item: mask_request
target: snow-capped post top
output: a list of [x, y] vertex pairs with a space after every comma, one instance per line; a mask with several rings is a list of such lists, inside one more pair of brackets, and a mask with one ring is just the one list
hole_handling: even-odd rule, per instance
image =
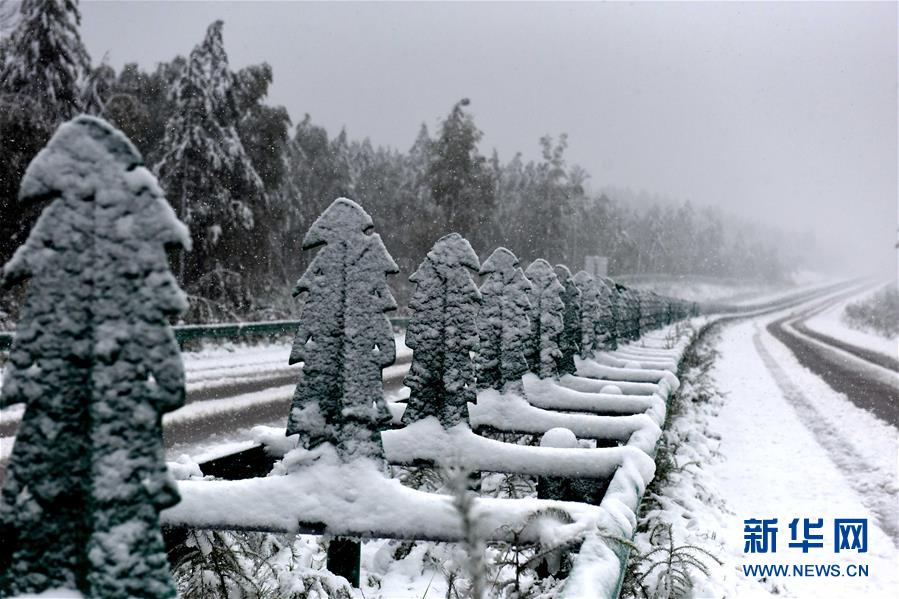
[[514, 270], [519, 266], [519, 260], [511, 251], [503, 247], [498, 247], [481, 266], [480, 275], [486, 275], [492, 273], [501, 273], [509, 275], [514, 274]]
[[451, 233], [440, 238], [434, 245], [427, 255], [428, 260], [437, 268], [441, 275], [445, 275], [449, 271], [461, 266], [477, 272], [480, 268], [479, 259], [468, 241], [458, 233]]
[[330, 206], [312, 225], [304, 238], [303, 249], [308, 250], [323, 244], [344, 240], [349, 235], [366, 233], [374, 227], [373, 222], [369, 214], [358, 203], [346, 198], [338, 198]]
[[410, 280], [417, 285], [409, 305], [413, 313], [406, 331], [406, 344], [414, 350], [412, 364], [404, 382], [411, 391], [403, 419], [408, 424], [433, 415], [446, 429], [467, 420], [467, 404], [475, 401], [475, 370], [471, 355], [479, 349], [477, 319], [481, 296], [471, 274], [479, 268], [478, 258], [467, 240], [457, 233], [451, 233], [436, 242]]
[[190, 245], [187, 229], [176, 218], [152, 174], [143, 166], [140, 154], [123, 134], [101, 119], [82, 116], [62, 125], [27, 169], [20, 188], [21, 201], [50, 200], [26, 240], [3, 269], [4, 281], [30, 280], [3, 381], [0, 407], [24, 402], [26, 406], [6, 472], [0, 505], [0, 564], [0, 596], [37, 593], [56, 588], [73, 589], [91, 597], [175, 597], [176, 591], [169, 572], [158, 512], [178, 502], [178, 492], [165, 467], [161, 415], [184, 404], [184, 375], [180, 352], [167, 320], [186, 308], [186, 299], [169, 271], [166, 244]]
[[312, 225], [304, 238], [303, 249], [320, 249], [294, 288], [294, 295], [307, 293], [289, 363], [303, 362], [303, 377], [296, 389], [287, 424], [287, 434], [299, 434], [304, 447], [310, 449], [323, 443], [332, 443], [344, 460], [356, 457], [384, 458], [379, 431], [390, 423], [391, 416], [384, 399], [381, 370], [395, 361], [395, 342], [391, 324], [384, 313], [397, 308], [385, 276], [399, 272], [398, 268], [378, 235], [371, 232], [372, 220], [362, 207], [347, 198], [338, 198]]

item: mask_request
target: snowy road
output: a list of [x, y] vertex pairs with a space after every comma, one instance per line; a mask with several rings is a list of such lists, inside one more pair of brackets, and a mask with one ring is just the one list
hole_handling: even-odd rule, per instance
[[826, 381], [834, 390], [844, 394], [856, 405], [872, 412], [893, 426], [899, 426], [899, 362], [878, 352], [839, 340], [810, 329], [804, 321], [834, 304], [841, 303], [842, 295], [822, 302], [817, 302], [796, 313], [786, 315], [767, 324], [767, 331], [780, 342], [789, 348], [801, 365], [807, 368]]
[[[899, 496], [897, 486], [897, 428], [863, 407], [872, 397], [861, 370], [866, 366], [839, 355], [815, 358], [805, 353], [815, 340], [807, 341], [789, 329], [791, 321], [801, 320], [823, 304], [815, 300], [801, 307], [723, 324], [715, 348], [719, 353], [711, 374], [719, 393], [711, 402], [690, 407], [695, 413], [678, 425], [692, 444], [676, 457], [680, 460], [694, 460], [702, 464], [667, 492], [671, 518], [685, 539], [711, 547], [724, 564], [697, 596], [766, 597], [772, 594], [787, 597], [898, 597]], [[868, 552], [835, 551], [835, 519], [864, 517], [868, 522]], [[745, 553], [745, 519], [777, 519], [777, 551], [764, 553]], [[804, 552], [788, 544], [803, 537], [792, 538], [789, 526], [794, 518], [823, 519], [823, 547]], [[841, 574], [796, 576], [791, 568], [795, 565], [839, 566]], [[745, 571], [751, 565], [775, 566], [787, 564], [789, 575]], [[835, 375], [848, 377], [848, 394], [827, 384]], [[868, 568], [868, 576], [854, 577], [848, 574], [861, 565]], [[824, 348], [815, 345], [815, 356], [823, 356]], [[789, 344], [801, 349], [795, 354]]]
[[[173, 460], [185, 453], [195, 458], [208, 459], [247, 444], [252, 426], [284, 424], [294, 390], [302, 374], [300, 364], [287, 366], [290, 344], [274, 345], [225, 347], [184, 354], [187, 398], [185, 406], [163, 417], [164, 433], [168, 457]], [[389, 399], [399, 393], [411, 360], [411, 351], [400, 334], [397, 338], [397, 359], [395, 365], [384, 369], [384, 386]], [[25, 406], [19, 405], [0, 411], [0, 481]]]

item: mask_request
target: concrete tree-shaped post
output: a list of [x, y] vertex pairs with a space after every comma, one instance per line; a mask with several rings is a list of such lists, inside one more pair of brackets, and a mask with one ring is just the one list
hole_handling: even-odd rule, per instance
[[531, 281], [532, 287], [529, 295], [531, 331], [526, 354], [530, 370], [541, 378], [555, 377], [558, 373], [558, 362], [562, 356], [559, 346], [559, 338], [563, 330], [563, 315], [565, 306], [562, 297], [564, 290], [550, 264], [541, 258], [530, 263], [524, 274]]
[[596, 280], [596, 285], [600, 292], [600, 308], [598, 314], [598, 326], [597, 330], [598, 340], [598, 346], [604, 349], [611, 350], [617, 349], [618, 330], [617, 317], [617, 295], [614, 284], [611, 280], [599, 276]]
[[574, 281], [581, 294], [581, 338], [580, 343], [581, 357], [585, 359], [592, 358], [600, 347], [601, 342], [598, 333], [602, 307], [602, 299], [601, 292], [593, 276], [582, 270], [575, 274]]
[[574, 359], [575, 355], [579, 355], [581, 338], [581, 294], [570, 271], [565, 265], [560, 264], [555, 266], [555, 272], [564, 289], [562, 299], [564, 304], [563, 319], [563, 328], [559, 338], [559, 348], [561, 355], [558, 361], [558, 370], [560, 375], [569, 374], [575, 374], [576, 368]]
[[432, 416], [437, 418], [445, 429], [467, 420], [467, 402], [475, 402], [475, 370], [471, 355], [479, 346], [477, 320], [481, 297], [471, 274], [480, 268], [478, 259], [467, 240], [455, 232], [436, 241], [425, 259], [409, 279], [417, 285], [409, 305], [413, 313], [406, 331], [405, 343], [414, 350], [410, 371], [403, 382], [411, 391], [403, 421], [410, 423]]
[[480, 273], [484, 278], [480, 291], [482, 299], [481, 309], [478, 315], [478, 327], [480, 350], [477, 356], [477, 388], [502, 390], [509, 385], [520, 385], [520, 379], [529, 370], [525, 354], [531, 330], [529, 318], [530, 304], [528, 297], [531, 285], [519, 266], [518, 258], [508, 249], [499, 247], [482, 264]]
[[[294, 295], [306, 294], [299, 326], [289, 360], [291, 364], [303, 361], [303, 376], [295, 391], [288, 419], [286, 435], [298, 434], [302, 446], [311, 449], [323, 443], [330, 443], [344, 462], [359, 458], [384, 462], [380, 431], [390, 425], [391, 416], [383, 396], [382, 369], [395, 362], [395, 339], [386, 313], [397, 308], [387, 284], [386, 275], [398, 273], [398, 268], [377, 234], [371, 233], [373, 220], [357, 203], [340, 197], [312, 224], [303, 241], [303, 250], [320, 249], [294, 289]], [[329, 569], [358, 587], [360, 546], [357, 540], [335, 539], [329, 545], [328, 558]]]
[[0, 407], [23, 402], [26, 406], [6, 473], [0, 508], [0, 596], [70, 589], [91, 597], [173, 597], [177, 594], [171, 577], [159, 523], [159, 511], [178, 502], [177, 490], [165, 467], [161, 415], [184, 404], [184, 376], [180, 352], [167, 320], [186, 308], [186, 300], [169, 271], [166, 245], [189, 246], [188, 230], [176, 218], [152, 174], [142, 166], [142, 157], [126, 137], [103, 120], [82, 116], [62, 125], [27, 169], [20, 188], [20, 202], [49, 201], [29, 236], [3, 270], [3, 282], [30, 281], [4, 379]]

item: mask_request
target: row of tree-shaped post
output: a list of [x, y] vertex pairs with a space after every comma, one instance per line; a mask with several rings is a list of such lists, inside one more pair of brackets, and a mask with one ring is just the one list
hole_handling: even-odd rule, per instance
[[[575, 373], [575, 355], [590, 358], [600, 351], [615, 348], [619, 339], [634, 339], [644, 327], [661, 325], [669, 309], [661, 297], [628, 289], [605, 277], [594, 277], [582, 270], [574, 275], [563, 265], [553, 266], [538, 258], [523, 272], [513, 252], [499, 247], [481, 265], [469, 242], [455, 232], [438, 240], [410, 279], [417, 286], [409, 305], [412, 311], [405, 342], [415, 351], [405, 383], [411, 390], [403, 420], [406, 424], [434, 416], [447, 428], [466, 420], [467, 404], [476, 400], [476, 388], [505, 389], [530, 371], [543, 378]], [[385, 312], [396, 308], [385, 277], [398, 271], [365, 211], [349, 199], [337, 199], [311, 227], [304, 240], [304, 250], [320, 249], [294, 291], [307, 294], [290, 362], [304, 362], [303, 377], [296, 390], [288, 421], [287, 434], [299, 434], [307, 449], [329, 441], [345, 459], [361, 456], [383, 459], [379, 433], [392, 419], [383, 397], [381, 370], [395, 361], [394, 339]], [[484, 278], [479, 290], [472, 276], [476, 271]]]

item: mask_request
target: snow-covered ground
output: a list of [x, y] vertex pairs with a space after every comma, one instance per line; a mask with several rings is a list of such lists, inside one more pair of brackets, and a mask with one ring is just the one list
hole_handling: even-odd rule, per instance
[[804, 290], [810, 290], [827, 282], [819, 275], [804, 273], [789, 285], [764, 284], [757, 282], [746, 282], [724, 279], [719, 280], [709, 277], [648, 276], [621, 277], [623, 283], [634, 288], [650, 290], [660, 294], [679, 298], [687, 301], [720, 303], [736, 305], [747, 305], [780, 299]]
[[[720, 353], [710, 374], [719, 392], [708, 402], [690, 403], [665, 437], [680, 443], [674, 457], [684, 471], [673, 474], [671, 485], [662, 490], [657, 521], [672, 523], [677, 543], [695, 543], [716, 555], [724, 565], [712, 568], [712, 576], [697, 589], [696, 597], [758, 597], [771, 595], [806, 598], [899, 597], [899, 504], [897, 498], [897, 429], [850, 402], [797, 362], [792, 353], [765, 330], [765, 324], [787, 314], [783, 312], [724, 326], [716, 348]], [[868, 523], [868, 552], [834, 550], [834, 520], [842, 518], [866, 518]], [[744, 520], [777, 518], [777, 551], [772, 553], [745, 553]], [[823, 519], [823, 548], [811, 548], [804, 554], [800, 548], [791, 548], [790, 522], [798, 517], [800, 541], [803, 519]], [[840, 566], [840, 576], [794, 576], [793, 564]], [[744, 566], [754, 565], [788, 566], [789, 576], [744, 572]], [[867, 566], [868, 576], [850, 577], [850, 567]]]
[[846, 343], [862, 348], [871, 350], [895, 359], [899, 353], [899, 338], [887, 338], [868, 331], [863, 331], [853, 328], [847, 324], [843, 317], [845, 309], [848, 304], [866, 300], [883, 288], [882, 284], [866, 288], [858, 294], [847, 298], [832, 305], [809, 318], [806, 322], [806, 326], [810, 329]]

